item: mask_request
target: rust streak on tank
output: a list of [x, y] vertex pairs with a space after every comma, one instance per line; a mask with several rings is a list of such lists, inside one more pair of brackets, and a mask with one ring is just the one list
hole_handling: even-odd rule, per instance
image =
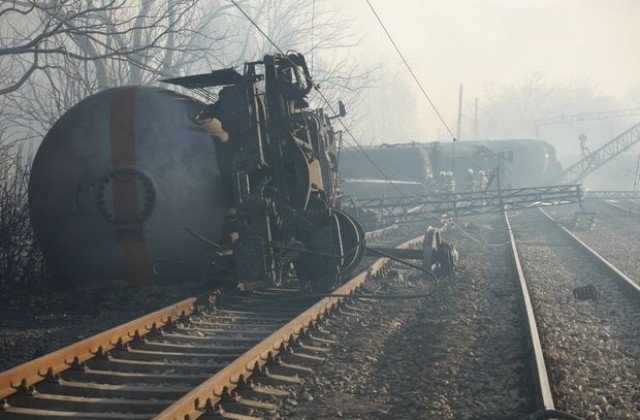
[[[116, 176], [113, 180], [113, 205], [117, 229], [117, 237], [122, 246], [124, 263], [128, 281], [137, 286], [146, 286], [151, 283], [152, 271], [144, 235], [144, 228], [139, 216], [140, 212], [138, 200], [138, 187], [135, 177], [129, 176]], [[111, 149], [111, 160], [114, 171], [121, 168], [133, 168], [136, 164], [135, 107], [136, 99], [136, 88], [132, 87], [114, 91], [111, 104], [111, 133], [110, 137]]]

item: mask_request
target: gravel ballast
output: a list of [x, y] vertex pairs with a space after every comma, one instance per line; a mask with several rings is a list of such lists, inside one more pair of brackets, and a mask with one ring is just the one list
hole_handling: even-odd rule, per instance
[[[543, 343], [543, 347], [550, 373], [557, 407], [588, 419], [640, 419], [640, 388], [638, 384], [638, 368], [640, 364], [640, 339], [637, 326], [640, 321], [640, 306], [637, 299], [627, 296], [622, 288], [610, 278], [609, 272], [600, 267], [568, 241], [564, 234], [535, 211], [513, 217], [514, 231], [523, 262], [523, 267], [529, 286]], [[596, 288], [598, 300], [579, 300], [574, 297], [573, 289], [590, 285]]]

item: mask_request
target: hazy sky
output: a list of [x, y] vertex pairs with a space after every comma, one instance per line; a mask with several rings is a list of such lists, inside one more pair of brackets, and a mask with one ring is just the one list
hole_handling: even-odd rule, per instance
[[[484, 95], [490, 86], [497, 89], [506, 84], [511, 84], [534, 72], [540, 72], [549, 80], [559, 83], [581, 81], [589, 82], [598, 93], [622, 98], [630, 88], [640, 86], [640, 0], [371, 0], [378, 13], [436, 105], [448, 121], [455, 121], [459, 83], [464, 85], [465, 100]], [[400, 61], [369, 8], [365, 0], [335, 0], [337, 8], [348, 14], [355, 28], [361, 28], [365, 43], [363, 47], [374, 62], [380, 59]], [[423, 109], [430, 114], [424, 117], [434, 125], [433, 112]]]

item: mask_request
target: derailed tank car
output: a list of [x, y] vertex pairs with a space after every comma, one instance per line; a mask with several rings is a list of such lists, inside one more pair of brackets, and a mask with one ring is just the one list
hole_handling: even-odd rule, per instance
[[555, 182], [558, 175], [563, 172], [555, 148], [547, 142], [539, 140], [525, 139], [507, 139], [505, 140], [473, 141], [464, 141], [456, 142], [454, 146], [441, 144], [425, 144], [433, 166], [439, 170], [452, 170], [458, 185], [463, 185], [471, 168], [476, 174], [478, 171], [493, 172], [500, 167], [503, 187], [516, 188], [549, 185]]
[[454, 145], [434, 142], [430, 143], [422, 143], [416, 142], [404, 144], [384, 145], [365, 148], [364, 153], [355, 149], [347, 149], [342, 152], [340, 158], [340, 172], [344, 190], [346, 194], [359, 198], [387, 197], [436, 192], [466, 191], [480, 188], [482, 174], [493, 182], [500, 172], [502, 187], [509, 188], [531, 187], [553, 184], [562, 171], [555, 148], [547, 142], [527, 139], [479, 141], [460, 141]]
[[339, 171], [342, 189], [348, 194], [353, 193], [359, 197], [397, 196], [404, 194], [421, 194], [434, 177], [427, 149], [421, 144], [411, 144], [391, 145], [385, 144], [374, 147], [369, 147], [362, 149], [346, 148], [341, 151]]
[[311, 110], [304, 99], [313, 86], [304, 58], [300, 54], [265, 56], [264, 60], [246, 64], [244, 74], [228, 69], [167, 81], [188, 88], [220, 86], [219, 99], [211, 105], [168, 90], [141, 86], [110, 89], [86, 98], [62, 116], [45, 137], [35, 157], [29, 185], [30, 211], [34, 230], [56, 278], [77, 284], [121, 278], [142, 286], [157, 281], [158, 267], [196, 268], [194, 272], [211, 271], [222, 277], [248, 283], [266, 281], [277, 284], [292, 271], [315, 290], [331, 290], [358, 262], [362, 255], [363, 231], [353, 218], [333, 207], [337, 189], [336, 137], [322, 110]]

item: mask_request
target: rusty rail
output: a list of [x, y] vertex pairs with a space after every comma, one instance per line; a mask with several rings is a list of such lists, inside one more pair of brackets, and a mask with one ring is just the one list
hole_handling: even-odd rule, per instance
[[[303, 331], [316, 322], [331, 309], [345, 299], [341, 296], [353, 294], [371, 276], [378, 275], [389, 262], [388, 258], [381, 258], [334, 292], [337, 296], [329, 296], [316, 303], [251, 349], [235, 360], [160, 413], [156, 418], [195, 418], [205, 413], [208, 407], [214, 407], [217, 402], [221, 400], [225, 388], [231, 390], [241, 377], [249, 379], [256, 366], [261, 367], [267, 363], [269, 358], [290, 345], [291, 341], [299, 337]], [[28, 391], [34, 385], [48, 378], [52, 378], [72, 367], [85, 362], [96, 356], [130, 342], [154, 330], [160, 329], [182, 315], [191, 315], [195, 308], [195, 298], [190, 298], [67, 347], [4, 372], [0, 373], [0, 401], [21, 391]], [[407, 247], [418, 243], [424, 238], [420, 236], [404, 243], [398, 247]]]
[[159, 328], [163, 326], [171, 319], [178, 317], [183, 314], [188, 315], [193, 312], [196, 298], [189, 298], [175, 304], [121, 325], [31, 361], [0, 373], [0, 400], [15, 393], [18, 387], [29, 387], [41, 381], [48, 375], [56, 375], [70, 368], [74, 362], [81, 363], [92, 358], [101, 346], [104, 352], [113, 349], [119, 341], [126, 343], [132, 340], [136, 333], [143, 335], [154, 325]]
[[504, 212], [504, 216], [510, 241], [516, 278], [520, 288], [524, 315], [528, 332], [528, 336], [531, 350], [530, 354], [531, 360], [531, 366], [533, 373], [535, 385], [536, 402], [537, 408], [545, 410], [552, 410], [555, 408], [550, 384], [545, 362], [544, 355], [529, 291], [520, 260], [519, 253], [516, 246], [512, 228], [507, 212]]
[[[194, 419], [204, 414], [207, 407], [212, 407], [221, 400], [224, 388], [233, 389], [239, 381], [241, 376], [245, 378], [249, 377], [253, 371], [256, 364], [260, 367], [267, 363], [268, 356], [278, 353], [279, 349], [287, 346], [291, 339], [297, 338], [302, 330], [307, 328], [345, 298], [341, 297], [327, 296], [318, 302], [265, 339], [234, 362], [197, 387], [159, 414], [155, 419]], [[390, 261], [386, 258], [380, 258], [365, 271], [355, 276], [348, 282], [333, 292], [337, 295], [353, 294], [371, 276], [375, 275]], [[423, 236], [402, 243], [398, 248], [405, 248], [420, 242]]]
[[639, 285], [611, 263], [590, 247], [565, 227], [559, 224], [546, 212], [542, 209], [539, 209], [544, 216], [551, 222], [556, 224], [563, 232], [568, 237], [578, 246], [589, 254], [591, 257], [608, 270], [625, 286], [638, 296], [640, 296], [640, 285]]

